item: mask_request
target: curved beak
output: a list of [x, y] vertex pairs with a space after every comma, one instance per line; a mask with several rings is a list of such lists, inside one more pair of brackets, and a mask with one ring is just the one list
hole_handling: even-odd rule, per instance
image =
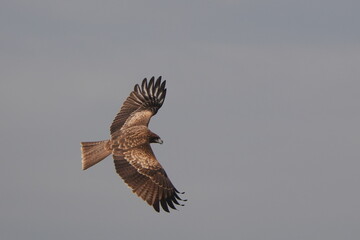
[[163, 140], [159, 138], [155, 140], [157, 141], [156, 142], [160, 144], [163, 144]]

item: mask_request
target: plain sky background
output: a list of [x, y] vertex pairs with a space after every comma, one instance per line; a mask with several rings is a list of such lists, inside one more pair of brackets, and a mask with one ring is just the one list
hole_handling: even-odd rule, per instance
[[[0, 238], [6, 240], [73, 239], [80, 240], [111, 239], [172, 239], [321, 240], [360, 239], [360, 27], [360, 0], [311, 0], [175, 1], [88, 1], [2, 0], [0, 10], [0, 142], [1, 154], [0, 181]], [[107, 139], [111, 122], [134, 85], [144, 78], [160, 75], [167, 80], [168, 93], [164, 105], [150, 123], [150, 129], [162, 137], [164, 145], [153, 145], [154, 152], [179, 190], [186, 192], [187, 204], [170, 213], [157, 213], [129, 190], [115, 172], [112, 159], [108, 158], [88, 171], [81, 171], [80, 142]]]

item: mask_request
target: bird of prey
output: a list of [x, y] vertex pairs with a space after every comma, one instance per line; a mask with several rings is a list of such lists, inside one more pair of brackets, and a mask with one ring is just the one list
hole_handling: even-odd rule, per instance
[[157, 160], [149, 143], [163, 143], [160, 137], [148, 129], [148, 125], [152, 116], [154, 116], [161, 107], [165, 99], [166, 91], [165, 85], [167, 81], [161, 81], [161, 76], [155, 81], [153, 76], [148, 82], [145, 77], [140, 87], [137, 83], [133, 90], [123, 104], [119, 112], [116, 116], [110, 128], [110, 134], [111, 138], [107, 140], [92, 142], [81, 142], [82, 164], [82, 169], [85, 170], [104, 159], [112, 153], [116, 171], [137, 196], [141, 198], [154, 208], [158, 213], [160, 210], [160, 204], [164, 211], [169, 212], [169, 207], [176, 210], [175, 205], [182, 205], [177, 200], [186, 201], [180, 198], [178, 194], [182, 194], [173, 185], [162, 166]]

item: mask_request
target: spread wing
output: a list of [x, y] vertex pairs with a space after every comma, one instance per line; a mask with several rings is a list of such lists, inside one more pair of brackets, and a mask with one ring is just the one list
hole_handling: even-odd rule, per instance
[[165, 99], [166, 91], [165, 87], [166, 81], [161, 82], [161, 76], [155, 81], [153, 76], [148, 83], [146, 78], [142, 81], [141, 88], [137, 83], [133, 90], [123, 104], [119, 112], [115, 118], [110, 128], [111, 135], [112, 135], [119, 130], [124, 126], [128, 127], [136, 125], [143, 125], [148, 126], [151, 117], [156, 114], [158, 110], [162, 105]]
[[176, 210], [174, 204], [181, 205], [177, 200], [187, 201], [181, 199], [178, 195], [179, 191], [172, 184], [165, 171], [155, 157], [149, 144], [144, 144], [128, 150], [117, 149], [113, 151], [113, 155], [115, 166], [117, 172], [128, 186], [132, 189], [132, 191], [154, 208], [158, 213], [160, 210], [160, 206], [167, 212], [169, 212], [169, 207]]

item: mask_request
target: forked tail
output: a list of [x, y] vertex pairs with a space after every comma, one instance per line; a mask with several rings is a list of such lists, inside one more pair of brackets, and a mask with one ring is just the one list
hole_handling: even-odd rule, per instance
[[89, 142], [81, 142], [82, 163], [82, 169], [85, 170], [90, 167], [96, 164], [107, 157], [112, 152], [109, 145], [110, 144], [110, 140], [103, 140], [105, 141]]

